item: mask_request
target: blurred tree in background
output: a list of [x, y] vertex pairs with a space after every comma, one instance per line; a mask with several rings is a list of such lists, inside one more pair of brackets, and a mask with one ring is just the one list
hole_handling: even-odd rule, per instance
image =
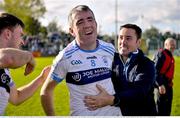
[[24, 22], [26, 26], [25, 28], [25, 32], [30, 35], [34, 35], [38, 34], [41, 30], [41, 24], [38, 20], [39, 18], [43, 16], [46, 11], [45, 5], [43, 0], [3, 0], [2, 4], [1, 2], [0, 4], [0, 8], [6, 12], [10, 13], [20, 18]]
[[47, 27], [47, 31], [50, 32], [61, 32], [61, 28], [62, 27], [58, 26], [58, 24], [56, 20], [52, 20], [48, 25]]

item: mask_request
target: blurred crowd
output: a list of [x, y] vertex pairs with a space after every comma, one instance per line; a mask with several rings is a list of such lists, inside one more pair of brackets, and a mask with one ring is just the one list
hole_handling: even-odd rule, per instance
[[24, 42], [25, 42], [22, 48], [25, 50], [31, 51], [35, 57], [44, 56], [52, 56], [57, 55], [59, 51], [61, 51], [64, 47], [68, 46], [66, 45], [72, 41], [72, 37], [61, 37], [59, 34], [55, 33], [50, 35], [46, 38], [42, 38], [41, 36], [25, 36], [24, 38]]

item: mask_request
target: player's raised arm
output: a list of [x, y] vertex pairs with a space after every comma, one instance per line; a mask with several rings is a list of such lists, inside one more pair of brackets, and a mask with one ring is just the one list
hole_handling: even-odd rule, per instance
[[9, 48], [1, 48], [0, 51], [0, 68], [10, 68], [14, 69], [20, 67], [24, 65], [26, 65], [26, 68], [24, 74], [27, 75], [33, 71], [35, 66], [35, 61], [33, 56], [31, 52], [27, 51], [19, 50], [21, 49]]

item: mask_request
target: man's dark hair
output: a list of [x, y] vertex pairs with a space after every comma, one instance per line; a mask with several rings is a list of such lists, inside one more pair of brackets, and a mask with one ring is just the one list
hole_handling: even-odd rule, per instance
[[18, 18], [15, 16], [8, 13], [0, 13], [0, 33], [1, 33], [3, 29], [8, 28], [12, 30], [15, 26], [20, 25], [23, 29], [25, 27], [24, 23]]
[[142, 34], [142, 31], [140, 27], [134, 24], [126, 24], [124, 25], [123, 25], [120, 27], [120, 31], [122, 28], [130, 28], [135, 30], [137, 37], [137, 39], [140, 39]]

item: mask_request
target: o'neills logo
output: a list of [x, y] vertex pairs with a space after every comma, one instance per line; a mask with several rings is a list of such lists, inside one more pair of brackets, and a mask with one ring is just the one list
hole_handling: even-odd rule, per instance
[[72, 77], [76, 82], [77, 80], [77, 82], [81, 80], [81, 75], [79, 73], [75, 73]]

